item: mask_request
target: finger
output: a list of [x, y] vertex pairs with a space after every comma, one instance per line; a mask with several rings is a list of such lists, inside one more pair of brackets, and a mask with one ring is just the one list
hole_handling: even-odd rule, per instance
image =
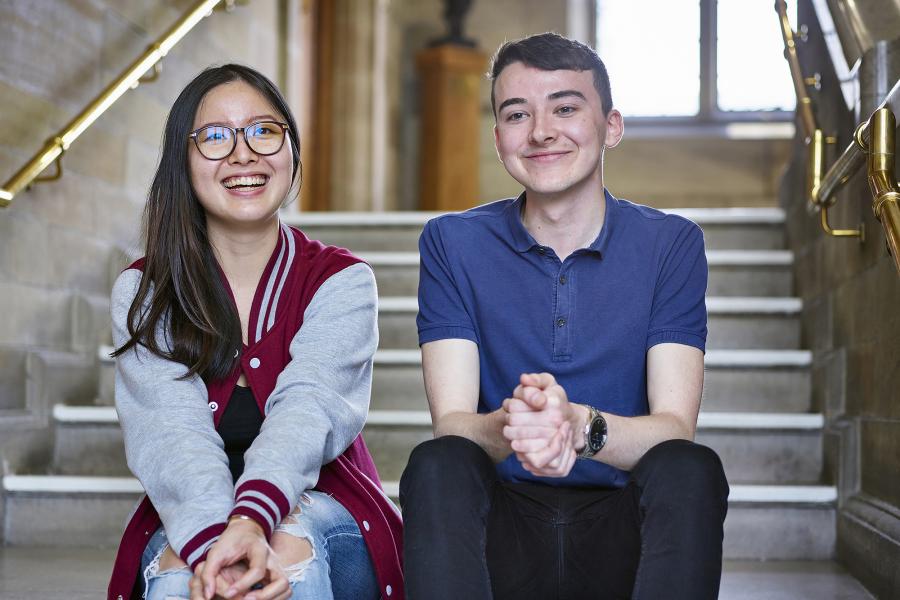
[[523, 374], [520, 378], [520, 382], [524, 385], [533, 386], [545, 390], [552, 385], [556, 384], [556, 380], [552, 374], [545, 372], [540, 373], [533, 373]]
[[290, 592], [290, 587], [287, 579], [283, 573], [279, 575], [274, 575], [274, 579], [262, 589], [253, 591], [252, 594], [247, 595], [246, 600], [276, 600], [282, 598], [287, 592], [289, 598]]
[[545, 449], [527, 454], [529, 463], [539, 469], [543, 468], [561, 452], [562, 448], [562, 443], [561, 434], [557, 432]]
[[204, 592], [204, 586], [202, 578], [197, 573], [191, 577], [189, 585], [190, 595], [191, 600], [207, 600], [207, 596]]
[[556, 429], [552, 427], [538, 426], [515, 426], [505, 425], [502, 431], [505, 438], [511, 441], [521, 439], [540, 439], [549, 440], [555, 434]]
[[529, 439], [513, 440], [510, 445], [514, 452], [527, 454], [534, 453], [543, 450], [546, 448], [549, 442], [549, 438], [547, 439]]
[[551, 428], [556, 430], [561, 426], [565, 419], [561, 411], [554, 410], [548, 411], [510, 411], [506, 419], [507, 425], [514, 427], [534, 426]]
[[266, 574], [266, 565], [269, 555], [269, 551], [268, 546], [262, 543], [257, 543], [252, 546], [247, 553], [248, 571], [241, 576], [226, 592], [226, 598], [230, 598], [239, 593], [245, 593], [253, 585], [263, 579]]
[[537, 410], [543, 409], [547, 401], [547, 397], [542, 389], [535, 387], [526, 387], [523, 393], [523, 397], [525, 401], [532, 409]]
[[506, 411], [510, 413], [515, 412], [533, 412], [531, 406], [521, 399], [515, 398], [508, 398], [504, 400], [503, 406]]

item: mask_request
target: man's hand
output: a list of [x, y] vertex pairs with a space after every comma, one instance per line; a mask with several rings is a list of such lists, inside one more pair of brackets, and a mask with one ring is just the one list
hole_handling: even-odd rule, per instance
[[533, 474], [546, 477], [564, 477], [569, 474], [579, 451], [583, 446], [582, 429], [587, 416], [584, 408], [569, 402], [565, 389], [559, 385], [550, 373], [521, 375], [519, 384], [513, 392], [513, 397], [504, 401], [504, 407], [509, 414], [503, 432], [524, 468]]
[[[291, 593], [288, 581], [274, 553], [266, 540], [261, 527], [252, 520], [232, 520], [210, 550], [204, 563], [199, 564], [191, 581], [191, 600], [211, 600], [216, 593], [229, 600], [240, 598], [247, 600], [287, 600]], [[244, 562], [247, 566], [246, 572], [231, 583], [222, 594], [218, 590], [222, 578], [222, 569]], [[261, 583], [265, 586], [258, 590], [252, 588]]]

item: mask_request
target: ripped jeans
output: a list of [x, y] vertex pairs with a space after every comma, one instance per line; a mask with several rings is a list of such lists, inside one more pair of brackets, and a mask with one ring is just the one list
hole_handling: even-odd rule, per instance
[[[379, 598], [379, 589], [367, 548], [355, 521], [346, 509], [329, 495], [314, 490], [304, 494], [296, 510], [275, 529], [310, 541], [313, 549], [312, 557], [296, 565], [284, 566], [292, 591], [291, 600], [322, 599], [350, 600]], [[148, 600], [180, 600], [190, 598], [189, 583], [192, 573], [188, 566], [159, 573], [159, 559], [168, 545], [164, 530], [160, 527], [151, 538], [142, 556], [142, 571], [144, 575], [144, 597]]]

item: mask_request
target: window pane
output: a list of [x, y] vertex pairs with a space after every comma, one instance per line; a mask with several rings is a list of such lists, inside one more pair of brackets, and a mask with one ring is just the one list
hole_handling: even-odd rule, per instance
[[597, 49], [609, 72], [614, 104], [624, 115], [639, 116], [692, 116], [697, 114], [699, 107], [699, 40], [700, 16], [698, 0], [597, 0]]
[[[717, 26], [718, 32], [717, 88], [719, 108], [728, 111], [769, 110], [794, 110], [795, 100], [788, 64], [783, 55], [783, 43], [779, 21], [772, 2], [765, 1], [727, 0], [718, 0]], [[796, 1], [788, 3], [792, 21], [796, 25]]]

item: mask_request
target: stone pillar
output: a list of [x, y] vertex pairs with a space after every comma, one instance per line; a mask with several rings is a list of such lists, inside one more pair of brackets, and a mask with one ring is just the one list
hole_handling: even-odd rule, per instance
[[479, 82], [485, 71], [487, 59], [483, 53], [471, 48], [447, 44], [422, 50], [416, 58], [421, 81], [420, 207], [424, 210], [462, 210], [476, 205], [479, 198], [479, 125], [480, 121]]

